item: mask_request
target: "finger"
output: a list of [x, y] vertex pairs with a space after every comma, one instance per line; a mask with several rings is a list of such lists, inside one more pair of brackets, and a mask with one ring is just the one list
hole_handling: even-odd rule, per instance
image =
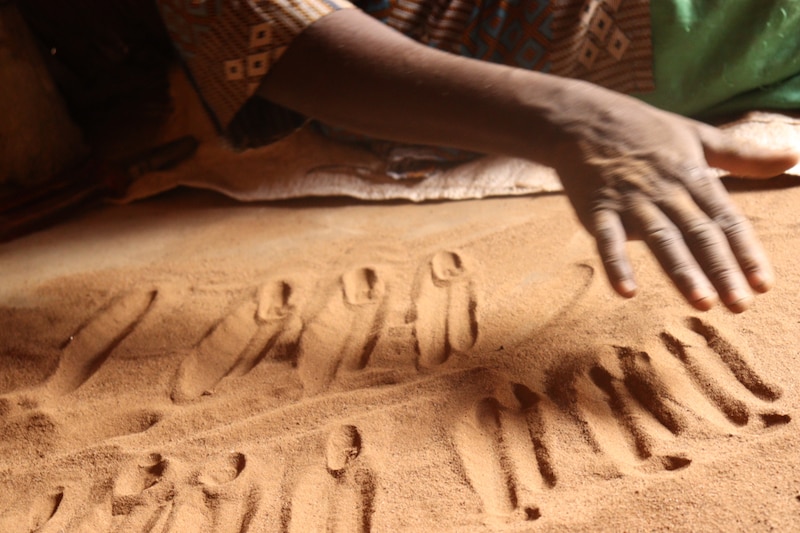
[[596, 241], [599, 254], [610, 283], [616, 292], [622, 296], [628, 298], [633, 297], [638, 289], [633, 275], [633, 271], [625, 249], [625, 244], [627, 239], [625, 230], [618, 214], [610, 209], [603, 208], [592, 212], [591, 228]]
[[634, 198], [626, 208], [626, 214], [630, 217], [627, 222], [639, 226], [643, 238], [664, 270], [684, 297], [696, 308], [703, 311], [708, 310], [717, 302], [717, 295], [714, 288], [705, 275], [687, 246], [680, 231], [657, 206], [642, 198]]
[[733, 312], [742, 312], [748, 308], [752, 302], [753, 298], [741, 268], [722, 229], [699, 208], [686, 190], [679, 188], [659, 205], [682, 233], [686, 243], [708, 278], [714, 286], [724, 304]]
[[768, 178], [780, 175], [800, 162], [800, 154], [795, 150], [784, 148], [777, 149], [735, 139], [731, 134], [709, 125], [697, 123], [701, 141], [704, 149], [705, 156], [709, 166], [726, 170], [736, 176], [758, 178]]
[[715, 221], [726, 236], [731, 249], [747, 279], [750, 286], [758, 292], [766, 292], [774, 285], [774, 275], [769, 261], [765, 252], [750, 223], [736, 208], [731, 201], [727, 192], [719, 179], [712, 177], [687, 183], [688, 190], [696, 204]]

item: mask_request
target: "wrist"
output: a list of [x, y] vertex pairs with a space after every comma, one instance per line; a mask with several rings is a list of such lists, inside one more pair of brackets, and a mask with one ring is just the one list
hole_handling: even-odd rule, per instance
[[513, 155], [532, 160], [557, 169], [565, 162], [575, 157], [575, 148], [580, 141], [588, 136], [603, 122], [603, 115], [609, 104], [603, 88], [583, 81], [534, 72], [518, 70], [511, 76], [514, 99], [510, 117], [511, 135], [515, 142]]

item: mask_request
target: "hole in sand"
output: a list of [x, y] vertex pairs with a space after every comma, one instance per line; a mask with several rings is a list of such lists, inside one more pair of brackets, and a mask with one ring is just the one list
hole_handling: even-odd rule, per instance
[[775, 413], [762, 413], [760, 417], [765, 427], [770, 427], [788, 424], [791, 420], [791, 416], [783, 414]]
[[219, 460], [210, 462], [205, 469], [200, 475], [198, 479], [201, 483], [211, 486], [220, 485], [231, 482], [239, 476], [246, 466], [246, 458], [244, 454], [236, 452], [232, 452]]
[[526, 507], [524, 510], [525, 516], [525, 520], [530, 521], [538, 520], [541, 516], [541, 512], [539, 508], [535, 507]]

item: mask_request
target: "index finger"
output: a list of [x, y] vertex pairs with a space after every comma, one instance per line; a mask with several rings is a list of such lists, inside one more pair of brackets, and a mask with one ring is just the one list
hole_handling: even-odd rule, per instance
[[633, 274], [632, 268], [625, 249], [625, 244], [627, 240], [627, 235], [619, 215], [614, 210], [607, 208], [598, 208], [592, 214], [592, 232], [596, 240], [597, 248], [610, 283], [616, 292], [627, 298], [634, 297], [637, 287]]

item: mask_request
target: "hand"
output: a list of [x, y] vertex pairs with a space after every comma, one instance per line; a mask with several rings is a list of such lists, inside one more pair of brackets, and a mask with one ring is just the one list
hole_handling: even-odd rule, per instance
[[593, 107], [601, 110], [573, 123], [569, 146], [573, 153], [566, 153], [557, 169], [567, 193], [580, 219], [594, 237], [611, 285], [621, 295], [632, 298], [637, 287], [625, 248], [627, 238], [644, 240], [680, 292], [697, 309], [707, 311], [720, 299], [733, 312], [743, 312], [753, 300], [750, 288], [758, 292], [768, 291], [775, 281], [769, 262], [750, 224], [731, 202], [724, 187], [711, 167], [725, 169], [738, 176], [772, 178], [798, 163], [798, 154], [788, 151], [778, 151], [738, 144], [716, 128], [656, 109], [632, 98], [599, 91], [592, 96]]

